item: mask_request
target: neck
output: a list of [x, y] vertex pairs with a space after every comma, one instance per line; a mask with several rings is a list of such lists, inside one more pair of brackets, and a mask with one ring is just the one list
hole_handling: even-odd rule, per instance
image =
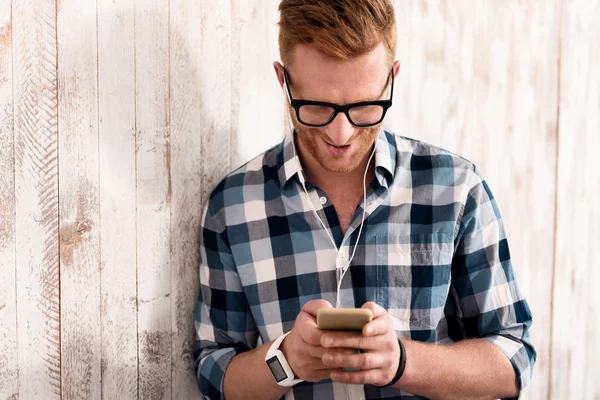
[[[309, 152], [302, 148], [302, 145], [296, 142], [297, 147], [302, 166], [308, 181], [316, 185], [326, 191], [353, 190], [360, 188], [362, 193], [363, 180], [365, 171], [373, 150], [373, 145], [363, 158], [357, 168], [349, 172], [332, 172], [322, 167], [320, 164]], [[375, 155], [374, 155], [368, 168], [366, 180], [367, 187], [374, 177], [375, 165]]]

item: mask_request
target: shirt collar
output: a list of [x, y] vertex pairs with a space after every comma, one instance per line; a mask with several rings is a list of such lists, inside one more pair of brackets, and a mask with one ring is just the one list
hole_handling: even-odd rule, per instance
[[[397, 152], [396, 143], [394, 135], [380, 128], [376, 141], [377, 145], [375, 156], [376, 176], [381, 185], [388, 187], [394, 179], [397, 157]], [[294, 137], [295, 139], [295, 131], [289, 130], [283, 141], [281, 150], [278, 156], [278, 177], [283, 187], [293, 176], [301, 174], [306, 181], [306, 177], [301, 165], [300, 160], [295, 148]]]

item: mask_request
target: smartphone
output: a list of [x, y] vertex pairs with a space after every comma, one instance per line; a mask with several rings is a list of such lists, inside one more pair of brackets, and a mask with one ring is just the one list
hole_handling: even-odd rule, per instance
[[317, 326], [319, 329], [330, 330], [342, 330], [361, 331], [364, 326], [365, 325], [372, 320], [372, 313], [370, 309], [354, 308], [322, 308], [317, 311]]

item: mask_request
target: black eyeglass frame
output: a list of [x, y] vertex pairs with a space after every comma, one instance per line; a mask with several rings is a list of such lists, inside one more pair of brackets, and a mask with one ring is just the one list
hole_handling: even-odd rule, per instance
[[[378, 124], [384, 119], [388, 109], [392, 106], [393, 93], [394, 87], [394, 77], [393, 68], [391, 71], [391, 89], [390, 98], [387, 100], [381, 100], [361, 102], [342, 105], [332, 103], [306, 100], [301, 100], [293, 99], [288, 83], [289, 77], [286, 69], [284, 67], [284, 75], [286, 87], [291, 106], [294, 108], [298, 121], [307, 126], [316, 127], [326, 126], [334, 120], [338, 113], [343, 112], [351, 124], [358, 127], [370, 127]], [[326, 106], [333, 108], [334, 110], [329, 120], [322, 124], [311, 124], [303, 122], [300, 118], [300, 108], [305, 105]], [[380, 106], [384, 109], [381, 117], [377, 122], [366, 124], [358, 124], [354, 122], [350, 116], [349, 111], [351, 108], [371, 105]]]

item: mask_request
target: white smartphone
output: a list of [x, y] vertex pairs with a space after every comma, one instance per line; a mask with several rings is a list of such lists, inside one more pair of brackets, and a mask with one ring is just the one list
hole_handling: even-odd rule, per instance
[[330, 330], [344, 330], [361, 331], [364, 326], [365, 325], [372, 320], [372, 313], [370, 309], [356, 308], [322, 308], [317, 311], [317, 326], [319, 329]]

